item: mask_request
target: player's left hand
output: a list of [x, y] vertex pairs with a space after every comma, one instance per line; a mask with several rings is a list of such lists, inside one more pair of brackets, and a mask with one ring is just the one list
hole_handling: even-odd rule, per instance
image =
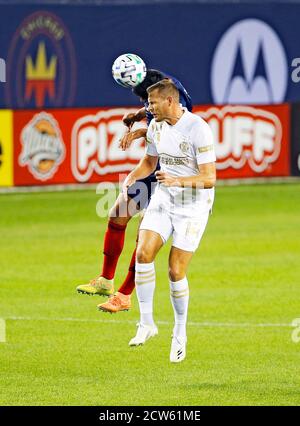
[[155, 174], [157, 181], [162, 184], [169, 187], [172, 186], [181, 186], [180, 182], [178, 177], [175, 177], [168, 174], [159, 170], [160, 171], [156, 171]]
[[119, 147], [123, 150], [125, 150], [129, 148], [134, 140], [141, 138], [146, 137], [147, 129], [145, 128], [141, 128], [133, 131], [127, 131], [124, 135], [120, 140]]
[[123, 151], [129, 148], [130, 147], [132, 142], [134, 141], [135, 137], [134, 132], [126, 132], [122, 138], [120, 140], [119, 146]]

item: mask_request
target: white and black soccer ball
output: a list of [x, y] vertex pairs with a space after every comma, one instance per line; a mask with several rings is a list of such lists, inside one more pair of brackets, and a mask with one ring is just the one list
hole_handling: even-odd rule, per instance
[[119, 84], [124, 87], [134, 87], [141, 83], [144, 79], [146, 75], [146, 66], [143, 60], [139, 56], [135, 54], [128, 53], [120, 56], [114, 61], [112, 68], [112, 74], [115, 81]]

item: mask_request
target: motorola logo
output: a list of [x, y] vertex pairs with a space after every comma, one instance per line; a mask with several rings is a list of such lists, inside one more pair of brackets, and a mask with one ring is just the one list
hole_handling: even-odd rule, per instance
[[247, 103], [264, 104], [279, 103], [284, 101], [288, 82], [288, 67], [286, 55], [281, 41], [276, 32], [267, 24], [261, 20], [253, 19], [246, 19], [236, 23], [232, 26], [224, 33], [217, 46], [213, 56], [211, 72], [211, 89], [213, 101], [218, 104], [235, 103]]
[[6, 81], [6, 64], [4, 59], [0, 58], [0, 81], [1, 83], [5, 83]]

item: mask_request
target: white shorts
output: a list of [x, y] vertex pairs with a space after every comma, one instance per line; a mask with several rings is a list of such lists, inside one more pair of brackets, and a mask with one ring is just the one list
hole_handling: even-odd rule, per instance
[[210, 210], [208, 210], [200, 214], [196, 218], [195, 216], [191, 217], [186, 214], [181, 214], [169, 211], [162, 205], [158, 203], [156, 197], [152, 197], [149, 206], [146, 211], [144, 217], [140, 226], [140, 230], [150, 230], [158, 233], [161, 237], [164, 243], [166, 243], [170, 236], [173, 236], [172, 246], [173, 246], [185, 251], [194, 252], [198, 247], [206, 227], [209, 218]]

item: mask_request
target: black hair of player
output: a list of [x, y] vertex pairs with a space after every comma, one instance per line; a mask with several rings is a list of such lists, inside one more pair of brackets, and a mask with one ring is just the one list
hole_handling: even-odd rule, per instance
[[141, 83], [132, 89], [133, 93], [139, 97], [144, 101], [147, 101], [148, 96], [147, 92], [147, 88], [156, 83], [166, 78], [163, 74], [163, 73], [157, 70], [153, 69], [147, 69], [146, 77], [144, 79]]

